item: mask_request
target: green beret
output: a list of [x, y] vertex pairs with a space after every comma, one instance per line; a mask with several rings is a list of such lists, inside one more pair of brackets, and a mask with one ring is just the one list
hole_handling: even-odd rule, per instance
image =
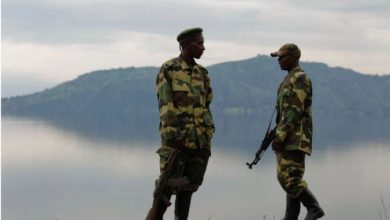
[[177, 41], [181, 44], [202, 34], [203, 29], [198, 27], [196, 28], [192, 28], [184, 30], [177, 36]]

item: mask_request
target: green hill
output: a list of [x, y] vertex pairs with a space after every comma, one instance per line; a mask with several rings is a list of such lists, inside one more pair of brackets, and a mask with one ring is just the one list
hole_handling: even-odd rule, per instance
[[[82, 75], [71, 81], [63, 83], [53, 88], [29, 95], [7, 98], [2, 98], [2, 115], [38, 117], [42, 119], [55, 121], [70, 129], [79, 129], [85, 132], [107, 133], [112, 132], [125, 135], [134, 134], [147, 137], [152, 133], [153, 138], [157, 137], [158, 112], [155, 91], [155, 79], [158, 68], [154, 67], [125, 68], [96, 71]], [[257, 139], [271, 114], [275, 101], [276, 91], [279, 83], [287, 73], [280, 70], [275, 59], [260, 55], [253, 58], [238, 61], [221, 63], [208, 67], [214, 92], [214, 99], [212, 107], [218, 131], [227, 134], [239, 127], [248, 130], [245, 134]], [[301, 65], [312, 79], [313, 83], [313, 113], [315, 117], [315, 125], [326, 134], [331, 133], [334, 123], [347, 123], [359, 121], [365, 125], [369, 122], [389, 118], [390, 112], [390, 104], [388, 96], [390, 92], [390, 76], [381, 76], [365, 75], [352, 70], [338, 67], [330, 67], [322, 63], [302, 62]]]

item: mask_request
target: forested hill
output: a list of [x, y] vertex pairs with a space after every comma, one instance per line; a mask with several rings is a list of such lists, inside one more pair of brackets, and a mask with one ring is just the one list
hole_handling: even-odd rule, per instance
[[[45, 119], [68, 122], [81, 121], [94, 127], [109, 124], [113, 125], [126, 123], [138, 130], [149, 126], [155, 130], [158, 119], [157, 104], [155, 90], [155, 79], [158, 67], [122, 68], [96, 71], [82, 75], [75, 79], [61, 84], [53, 88], [29, 95], [7, 98], [2, 99], [2, 115], [31, 116]], [[302, 62], [301, 65], [313, 81], [313, 113], [317, 121], [324, 119], [346, 117], [353, 118], [360, 117], [390, 118], [390, 76], [365, 75], [352, 70], [338, 67], [330, 67], [323, 63], [307, 62]], [[268, 118], [275, 102], [276, 92], [279, 83], [287, 73], [280, 70], [276, 59], [260, 55], [249, 59], [212, 65], [208, 67], [214, 93], [212, 108], [216, 121], [221, 123], [229, 119], [257, 115], [262, 115], [261, 120]]]
[[[2, 114], [9, 115], [29, 115], [45, 117], [79, 117], [85, 115], [108, 116], [112, 114], [119, 114], [128, 117], [140, 114], [148, 114], [156, 111], [155, 78], [158, 67], [143, 67], [139, 68], [131, 67], [125, 68], [97, 71], [82, 75], [76, 79], [59, 85], [53, 88], [40, 92], [28, 95], [2, 99]], [[326, 115], [338, 114], [359, 115], [384, 115], [390, 113], [390, 76], [375, 76], [361, 74], [345, 68], [332, 68], [322, 63], [305, 62], [300, 63], [313, 81], [314, 105], [314, 110], [317, 114]], [[215, 95], [213, 110], [230, 115], [255, 113], [264, 109], [271, 109], [275, 101], [275, 95], [278, 84], [286, 74], [279, 69], [276, 60], [263, 56], [258, 56], [250, 59], [213, 65], [208, 67]]]

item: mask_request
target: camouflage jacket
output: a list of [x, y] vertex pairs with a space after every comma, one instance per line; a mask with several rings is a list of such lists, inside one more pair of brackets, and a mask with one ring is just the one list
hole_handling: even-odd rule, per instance
[[312, 113], [311, 109], [312, 99], [312, 85], [311, 81], [301, 68], [298, 66], [289, 72], [288, 74], [281, 83], [278, 91], [277, 100], [277, 117], [276, 121], [277, 125], [276, 133], [274, 141], [282, 145], [284, 150], [300, 150], [310, 155], [312, 147]]
[[210, 141], [214, 132], [214, 125], [209, 106], [212, 100], [213, 95], [207, 70], [197, 63], [192, 67], [188, 66], [180, 56], [167, 61], [163, 64], [157, 76], [156, 85], [160, 116], [160, 123], [159, 128], [161, 137], [162, 147], [174, 147], [172, 148], [184, 147], [192, 149], [201, 148], [211, 149]]

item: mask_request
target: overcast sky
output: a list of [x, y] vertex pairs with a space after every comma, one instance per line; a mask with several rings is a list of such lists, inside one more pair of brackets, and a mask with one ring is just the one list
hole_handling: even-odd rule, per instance
[[268, 54], [288, 42], [293, 42], [302, 48], [302, 61], [311, 61], [324, 62], [331, 66], [341, 66], [368, 74], [390, 74], [390, 0], [272, 0], [199, 0], [195, 1], [173, 0], [8, 0], [2, 0], [2, 97], [23, 94], [41, 90], [93, 70], [135, 66], [160, 66], [165, 60], [178, 55], [177, 35], [182, 29], [198, 26], [203, 27], [204, 31], [206, 52], [199, 63], [207, 65], [233, 60], [238, 60], [253, 57], [259, 54]]

